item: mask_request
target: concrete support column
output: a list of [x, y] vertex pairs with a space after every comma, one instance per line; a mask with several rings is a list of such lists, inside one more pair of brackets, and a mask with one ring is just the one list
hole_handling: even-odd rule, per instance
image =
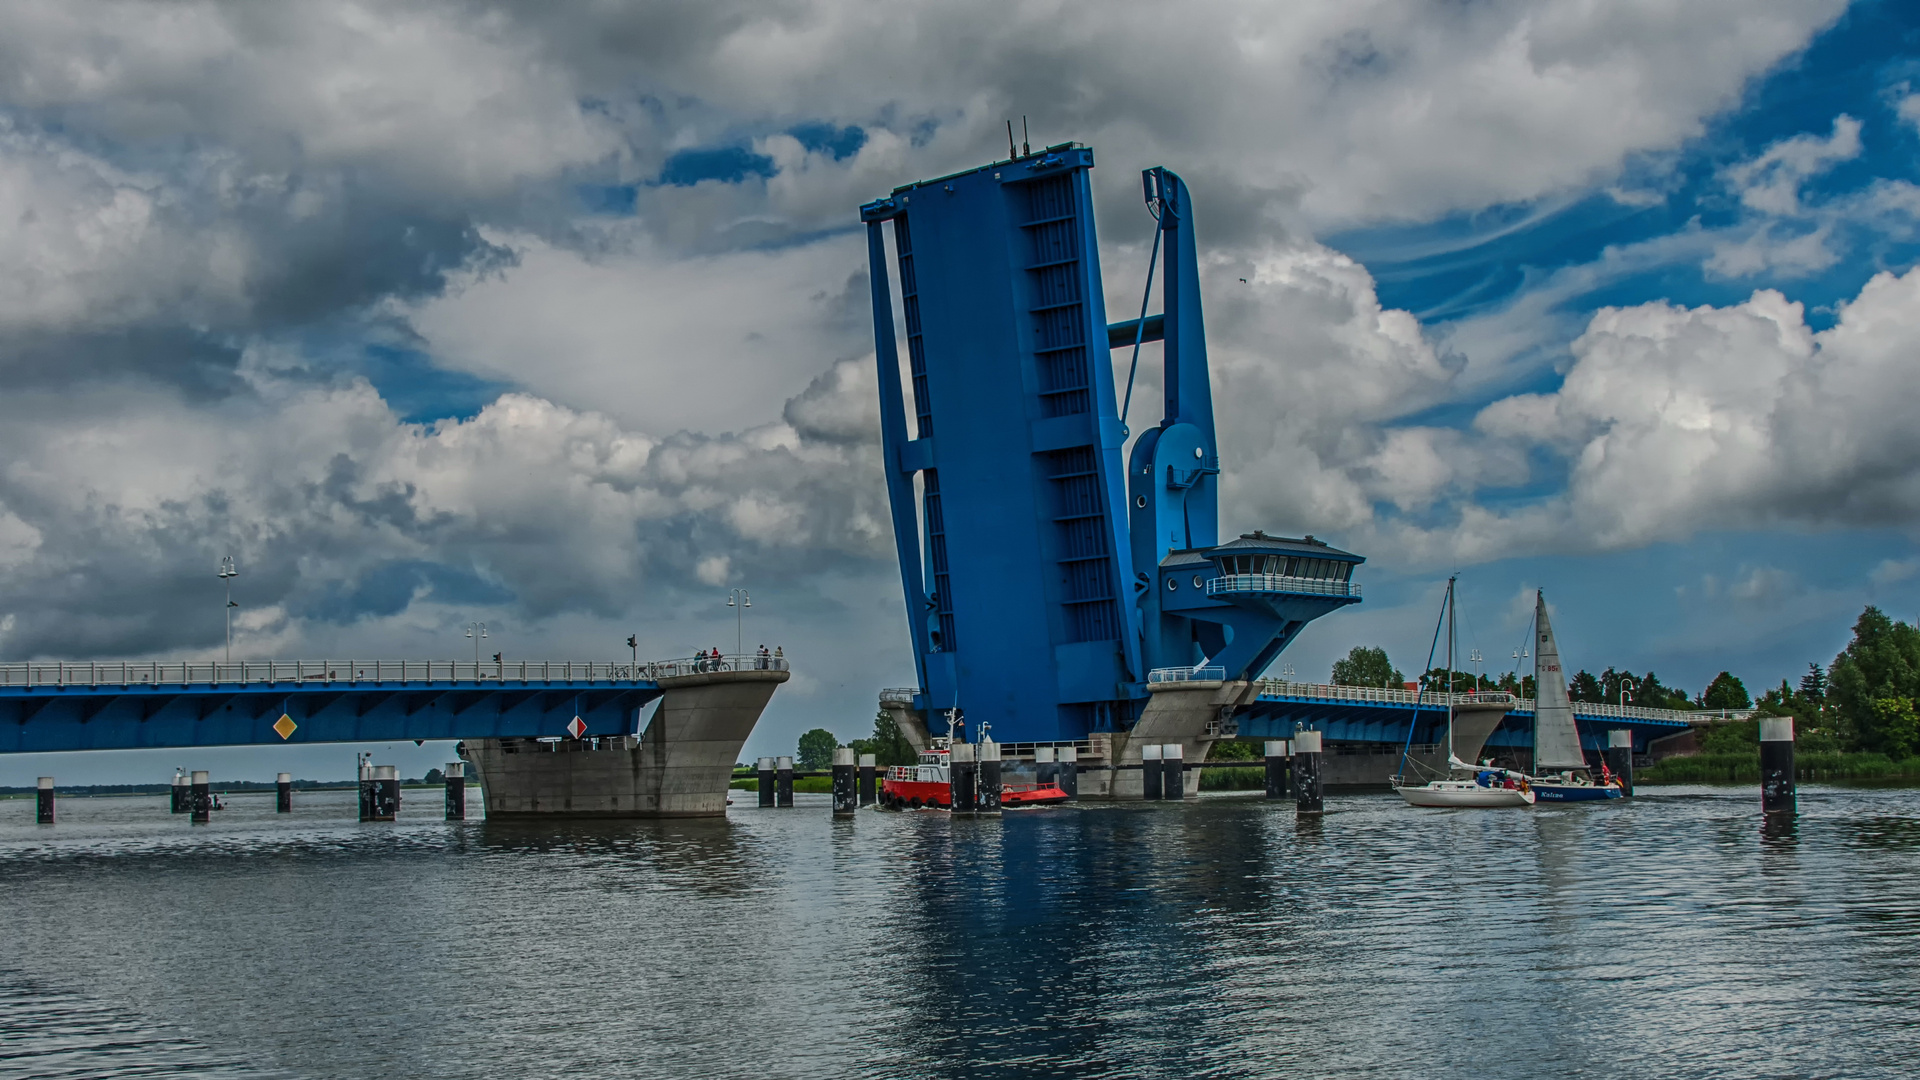
[[594, 742], [572, 744], [565, 752], [544, 752], [526, 740], [469, 739], [466, 755], [484, 792], [489, 820], [561, 816], [600, 818], [708, 817], [726, 814], [728, 792], [742, 749], [777, 686], [789, 678], [788, 671], [751, 669], [741, 671], [701, 672], [658, 679], [663, 693], [639, 737], [618, 733]]
[[1058, 773], [1055, 748], [1049, 746], [1035, 747], [1035, 782], [1037, 787], [1044, 787], [1053, 784]]
[[172, 782], [171, 792], [170, 813], [177, 814], [189, 812], [191, 803], [189, 781], [185, 772], [176, 769]]
[[903, 737], [915, 751], [916, 755], [926, 753], [933, 748], [924, 715], [905, 703], [893, 700], [882, 700], [880, 705], [893, 721]]
[[1078, 799], [1078, 777], [1079, 771], [1077, 747], [1069, 745], [1055, 748], [1055, 765], [1056, 783], [1070, 799]]
[[858, 760], [858, 795], [859, 805], [873, 805], [878, 801], [878, 777], [877, 754], [860, 754]]
[[1148, 702], [1129, 733], [1113, 736], [1110, 768], [1089, 770], [1085, 795], [1089, 798], [1127, 799], [1164, 797], [1164, 766], [1159, 797], [1145, 791], [1149, 769], [1133, 767], [1144, 762], [1146, 747], [1179, 743], [1182, 760], [1198, 765], [1207, 761], [1210, 748], [1219, 736], [1214, 723], [1255, 692], [1247, 681], [1208, 681], [1152, 683]]
[[36, 823], [46, 825], [55, 824], [55, 794], [53, 777], [38, 777], [36, 788]]
[[762, 808], [773, 808], [776, 804], [775, 786], [776, 778], [774, 757], [766, 756], [758, 759], [757, 766], [758, 794], [758, 806]]
[[1761, 719], [1760, 730], [1763, 812], [1768, 820], [1792, 819], [1797, 811], [1795, 765], [1795, 735], [1792, 717], [1767, 717]]
[[276, 813], [291, 813], [291, 774], [286, 772], [279, 772], [276, 777]]
[[1185, 773], [1183, 747], [1177, 743], [1169, 743], [1162, 746], [1163, 798], [1172, 801], [1184, 800], [1185, 795]]
[[791, 756], [779, 756], [776, 761], [776, 776], [775, 791], [777, 808], [790, 808], [794, 805], [793, 798], [794, 762]]
[[951, 746], [949, 763], [950, 769], [950, 808], [953, 814], [971, 816], [976, 810], [976, 776], [975, 747], [970, 743], [956, 742]]
[[841, 746], [834, 750], [832, 769], [832, 814], [837, 817], [854, 815], [858, 809], [859, 801], [856, 783], [856, 756], [852, 748]]
[[1293, 737], [1293, 778], [1296, 795], [1297, 813], [1303, 815], [1318, 815], [1324, 812], [1321, 766], [1322, 746], [1322, 733], [1318, 731], [1299, 731]]
[[192, 772], [189, 788], [189, 810], [191, 823], [209, 823], [212, 803], [210, 788], [210, 775], [208, 771], [198, 770]]
[[447, 763], [444, 770], [445, 784], [445, 821], [463, 821], [466, 817], [466, 782], [464, 762]]
[[984, 740], [977, 748], [979, 776], [978, 781], [977, 813], [984, 816], [997, 816], [1001, 814], [1002, 790], [1002, 763], [1000, 745], [992, 740]]
[[1265, 781], [1265, 798], [1276, 800], [1288, 797], [1288, 768], [1291, 749], [1287, 740], [1267, 740], [1264, 747]]
[[1609, 771], [1619, 779], [1622, 795], [1630, 797], [1633, 793], [1632, 733], [1628, 729], [1609, 729], [1607, 747], [1603, 753], [1603, 759]]
[[1141, 747], [1141, 790], [1143, 799], [1149, 801], [1158, 801], [1163, 799], [1163, 785], [1164, 775], [1161, 762], [1163, 744], [1146, 744]]

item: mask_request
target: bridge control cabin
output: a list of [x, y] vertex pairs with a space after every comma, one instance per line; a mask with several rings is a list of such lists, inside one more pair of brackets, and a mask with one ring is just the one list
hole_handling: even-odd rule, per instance
[[1192, 643], [1193, 664], [1220, 668], [1223, 672], [1262, 672], [1311, 619], [1361, 600], [1360, 586], [1349, 579], [1363, 558], [1335, 548], [1310, 536], [1297, 539], [1270, 536], [1258, 531], [1214, 547], [1171, 552], [1161, 561], [1159, 586], [1164, 655], [1174, 655], [1183, 637]]

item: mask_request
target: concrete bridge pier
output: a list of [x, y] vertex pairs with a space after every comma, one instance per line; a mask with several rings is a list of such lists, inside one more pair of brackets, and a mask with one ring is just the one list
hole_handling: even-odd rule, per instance
[[913, 748], [916, 754], [927, 753], [933, 746], [924, 713], [913, 708], [914, 691], [882, 691], [879, 702], [881, 709], [889, 715], [902, 735]]
[[710, 817], [724, 815], [733, 767], [744, 744], [778, 685], [789, 678], [788, 671], [751, 669], [687, 674], [660, 678], [663, 694], [641, 735], [545, 744], [532, 739], [482, 739], [466, 741], [462, 754], [476, 769], [489, 819]]
[[[1080, 773], [1080, 798], [1093, 799], [1134, 800], [1144, 799], [1143, 748], [1149, 745], [1179, 744], [1183, 763], [1196, 764], [1205, 762], [1212, 745], [1225, 734], [1216, 722], [1252, 695], [1254, 685], [1247, 681], [1197, 680], [1149, 684], [1151, 698], [1131, 731], [1113, 735], [1108, 769], [1095, 766]], [[1184, 798], [1198, 798], [1198, 776], [1182, 786]]]

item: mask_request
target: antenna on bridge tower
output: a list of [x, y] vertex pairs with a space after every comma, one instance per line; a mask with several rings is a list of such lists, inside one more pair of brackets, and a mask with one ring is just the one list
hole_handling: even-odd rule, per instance
[[1009, 154], [1010, 160], [1019, 157], [1014, 140], [1010, 118], [1006, 123], [1009, 142]]
[[1028, 139], [1027, 117], [1023, 114], [1021, 149], [1023, 155], [1030, 155], [1031, 151]]

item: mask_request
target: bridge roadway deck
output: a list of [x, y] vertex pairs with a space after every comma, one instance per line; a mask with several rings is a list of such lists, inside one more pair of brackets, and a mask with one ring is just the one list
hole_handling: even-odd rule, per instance
[[[637, 732], [640, 708], [666, 693], [661, 681], [712, 670], [705, 659], [629, 663], [587, 662], [326, 661], [218, 663], [149, 662], [0, 664], [0, 753], [263, 744], [483, 738], [563, 738], [577, 716], [585, 737], [623, 735]], [[723, 657], [720, 669], [786, 667], [783, 658]]]
[[[1507, 718], [1488, 741], [1489, 746], [1531, 747], [1535, 701], [1502, 693], [1424, 694], [1406, 690], [1262, 680], [1258, 697], [1237, 711], [1238, 733], [1241, 738], [1288, 738], [1297, 727], [1309, 726], [1322, 730], [1329, 741], [1403, 744], [1414, 724], [1413, 743], [1432, 744], [1443, 741], [1446, 712], [1450, 700], [1466, 703], [1511, 702]], [[1572, 707], [1587, 749], [1603, 749], [1609, 729], [1624, 728], [1632, 733], [1636, 752], [1645, 752], [1646, 741], [1686, 730], [1693, 723], [1718, 716], [1737, 719], [1752, 715], [1746, 710], [1721, 714], [1577, 702]]]

